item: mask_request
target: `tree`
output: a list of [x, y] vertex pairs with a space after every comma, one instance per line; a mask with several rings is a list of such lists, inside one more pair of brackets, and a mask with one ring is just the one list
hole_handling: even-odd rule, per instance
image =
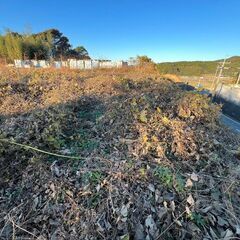
[[5, 63], [7, 62], [7, 58], [8, 56], [5, 43], [5, 37], [0, 35], [0, 58], [4, 59]]
[[83, 57], [89, 58], [89, 55], [87, 50], [82, 46], [79, 46], [74, 49], [77, 53], [79, 58], [85, 58]]
[[90, 59], [88, 52], [83, 46], [79, 46], [73, 49], [70, 49], [68, 52], [68, 57], [78, 59]]
[[43, 32], [36, 34], [36, 36], [39, 36], [46, 40], [46, 44], [47, 42], [50, 49], [50, 56], [55, 59], [61, 59], [61, 60], [66, 57], [68, 52], [71, 48], [71, 46], [69, 42], [69, 39], [60, 32], [59, 30], [55, 29], [50, 29]]
[[5, 46], [7, 54], [7, 58], [11, 61], [12, 61], [15, 59], [22, 59], [23, 55], [23, 42], [20, 35], [18, 33], [10, 32], [8, 31], [5, 36]]
[[43, 59], [51, 59], [62, 60], [68, 57], [73, 57], [79, 59], [90, 59], [87, 50], [82, 46], [72, 49], [68, 38], [62, 34], [59, 30], [55, 29], [50, 29], [43, 32], [38, 33], [34, 34], [29, 33], [25, 34], [21, 34], [7, 30], [4, 35], [0, 35], [0, 58], [7, 60], [5, 61], [13, 62], [14, 59], [36, 59], [34, 60]]
[[57, 43], [56, 48], [56, 57], [61, 58], [59, 59], [63, 60], [63, 58], [67, 56], [68, 51], [70, 50], [71, 46], [69, 43], [69, 41], [67, 37], [63, 36], [59, 39], [58, 45]]
[[26, 59], [36, 59], [34, 60], [41, 59], [47, 59], [49, 54], [49, 49], [48, 45], [45, 41], [41, 36], [33, 35], [24, 35], [22, 39], [23, 41], [23, 58]]
[[152, 59], [145, 55], [141, 56], [137, 56], [137, 61], [139, 62], [140, 66], [141, 64], [152, 63]]

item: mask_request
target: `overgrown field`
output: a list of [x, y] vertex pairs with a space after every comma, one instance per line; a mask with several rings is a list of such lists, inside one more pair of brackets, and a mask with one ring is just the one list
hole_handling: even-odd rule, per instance
[[132, 68], [86, 71], [54, 70], [32, 70], [0, 69], [0, 239], [92, 239], [120, 239], [124, 240], [133, 239], [240, 239], [240, 169], [239, 165], [240, 153], [240, 139], [223, 126], [218, 119], [220, 107], [212, 103], [207, 97], [194, 92], [186, 92], [184, 87], [167, 79], [162, 79], [153, 66]]

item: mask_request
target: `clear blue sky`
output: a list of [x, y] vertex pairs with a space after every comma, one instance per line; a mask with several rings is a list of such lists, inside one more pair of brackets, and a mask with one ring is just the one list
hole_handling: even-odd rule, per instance
[[240, 55], [240, 0], [84, 0], [70, 0], [66, 1], [62, 0], [26, 0], [22, 1], [18, 0], [0, 0], [0, 28], [3, 33], [3, 28], [9, 28], [14, 31], [21, 31], [31, 28], [32, 32], [42, 31], [49, 28], [57, 28], [67, 36], [73, 46], [84, 45], [87, 49], [92, 57], [96, 58], [103, 57], [111, 59], [126, 59], [129, 57], [139, 55], [147, 55], [157, 62], [164, 61], [187, 60], [208, 60], [222, 58], [226, 56], [236, 55]]

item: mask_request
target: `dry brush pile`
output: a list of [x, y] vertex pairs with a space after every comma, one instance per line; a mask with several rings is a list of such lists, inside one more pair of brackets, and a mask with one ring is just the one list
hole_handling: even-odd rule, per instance
[[[2, 70], [1, 74], [2, 78], [0, 90], [1, 127], [0, 138], [5, 140], [0, 142], [0, 239], [137, 239], [231, 239], [240, 237], [240, 197], [239, 138], [223, 126], [218, 119], [220, 107], [211, 103], [209, 98], [194, 92], [186, 92], [178, 85], [169, 80], [160, 78], [152, 67], [144, 68], [86, 71], [67, 71], [41, 70], [31, 71]], [[62, 156], [73, 156], [77, 159], [67, 159]], [[25, 146], [20, 146], [12, 143], [19, 143]], [[36, 151], [44, 149], [45, 153]]]

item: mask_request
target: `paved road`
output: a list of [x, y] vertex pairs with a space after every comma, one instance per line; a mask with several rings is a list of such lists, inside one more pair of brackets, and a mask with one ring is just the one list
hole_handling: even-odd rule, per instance
[[240, 134], [240, 122], [237, 121], [223, 114], [221, 114], [221, 119], [224, 124], [230, 128], [235, 132], [239, 134]]

